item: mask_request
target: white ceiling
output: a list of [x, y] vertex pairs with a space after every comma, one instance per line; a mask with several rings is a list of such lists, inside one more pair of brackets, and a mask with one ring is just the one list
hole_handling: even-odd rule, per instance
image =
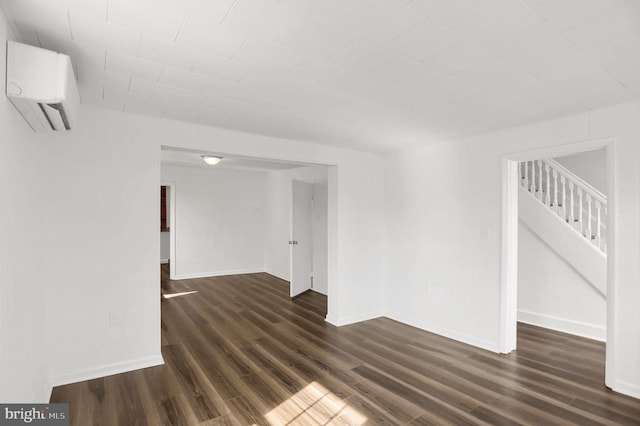
[[640, 0], [49, 0], [0, 0], [0, 5], [21, 41], [69, 54], [75, 66], [83, 103], [272, 136], [378, 151], [388, 151], [587, 110], [640, 98]]
[[[269, 160], [224, 156], [219, 154], [180, 149], [167, 149], [161, 150], [161, 162], [162, 166], [170, 166], [193, 167], [213, 170], [222, 169], [231, 169], [263, 172], [267, 172], [292, 169], [306, 166], [305, 164], [295, 163], [278, 162]], [[214, 166], [209, 165], [204, 162], [202, 158], [203, 155], [223, 156], [222, 162]]]

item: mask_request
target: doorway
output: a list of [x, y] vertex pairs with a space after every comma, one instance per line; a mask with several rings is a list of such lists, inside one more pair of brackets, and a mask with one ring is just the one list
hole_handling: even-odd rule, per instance
[[[286, 281], [287, 288], [291, 279], [291, 245], [287, 244], [292, 234], [292, 180], [313, 183], [312, 241], [310, 249], [312, 253], [313, 293], [324, 296], [328, 321], [337, 321], [336, 267], [337, 235], [337, 166], [261, 158], [253, 158], [232, 154], [163, 146], [161, 152], [161, 184], [170, 183], [170, 221], [177, 220], [170, 225], [171, 248], [171, 280], [230, 274], [265, 272]], [[214, 226], [230, 218], [232, 224], [248, 215], [253, 215], [250, 224], [264, 223], [264, 232], [250, 232], [255, 237], [249, 245], [245, 237], [250, 227]], [[212, 167], [203, 163], [202, 157], [205, 153], [225, 158], [214, 168], [221, 177], [216, 182], [223, 182], [224, 176], [229, 176], [228, 184], [216, 184], [213, 178], [202, 179], [201, 174]], [[265, 199], [263, 206], [223, 208], [222, 203], [244, 202], [253, 205]], [[250, 264], [247, 258], [258, 259], [257, 252], [263, 252], [263, 259]], [[252, 174], [263, 173], [259, 181], [247, 177]], [[213, 202], [208, 201], [212, 193], [218, 194]], [[264, 183], [263, 195], [256, 192]], [[246, 251], [250, 244], [252, 251]], [[232, 245], [235, 251], [227, 246]]]
[[542, 159], [532, 159], [519, 163], [520, 186], [518, 193], [518, 321], [524, 323], [603, 342], [606, 341], [606, 320], [607, 218], [606, 149], [599, 149]]
[[[615, 252], [612, 242], [615, 235], [614, 209], [615, 203], [615, 177], [613, 148], [613, 139], [598, 140], [575, 143], [509, 154], [502, 156], [502, 191], [503, 197], [502, 228], [502, 249], [500, 333], [500, 352], [509, 353], [516, 349], [518, 297], [518, 194], [521, 176], [518, 167], [519, 163], [533, 159], [540, 159], [557, 157], [604, 148], [606, 152], [607, 174], [606, 178], [609, 195], [609, 204], [606, 225], [610, 242], [607, 252], [607, 294], [611, 294], [614, 287], [613, 270]], [[611, 336], [615, 334], [615, 323], [611, 320], [615, 312], [615, 298], [607, 297], [606, 342], [612, 342]], [[613, 344], [607, 344], [606, 371], [613, 370], [612, 363], [614, 359], [611, 355], [615, 349]]]

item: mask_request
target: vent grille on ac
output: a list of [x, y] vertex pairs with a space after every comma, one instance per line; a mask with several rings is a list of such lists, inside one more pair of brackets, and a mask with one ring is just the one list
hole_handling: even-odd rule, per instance
[[57, 131], [62, 130], [63, 126], [66, 131], [70, 130], [70, 124], [64, 108], [61, 103], [49, 103], [45, 104], [41, 103], [37, 103], [39, 107], [46, 119], [52, 131]]

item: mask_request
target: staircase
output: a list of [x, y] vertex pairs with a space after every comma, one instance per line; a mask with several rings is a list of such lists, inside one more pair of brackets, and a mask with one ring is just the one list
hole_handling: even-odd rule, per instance
[[606, 230], [607, 216], [607, 197], [599, 191], [567, 169], [553, 159], [527, 161], [519, 163], [520, 187], [548, 209], [553, 214], [562, 220], [572, 229], [584, 238], [586, 242], [594, 247], [606, 256], [607, 250], [607, 234]]

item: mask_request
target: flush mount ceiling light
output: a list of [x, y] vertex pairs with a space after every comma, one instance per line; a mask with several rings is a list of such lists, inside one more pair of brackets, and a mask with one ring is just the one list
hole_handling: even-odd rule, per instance
[[209, 165], [217, 165], [221, 161], [223, 157], [213, 156], [202, 156], [203, 161]]

